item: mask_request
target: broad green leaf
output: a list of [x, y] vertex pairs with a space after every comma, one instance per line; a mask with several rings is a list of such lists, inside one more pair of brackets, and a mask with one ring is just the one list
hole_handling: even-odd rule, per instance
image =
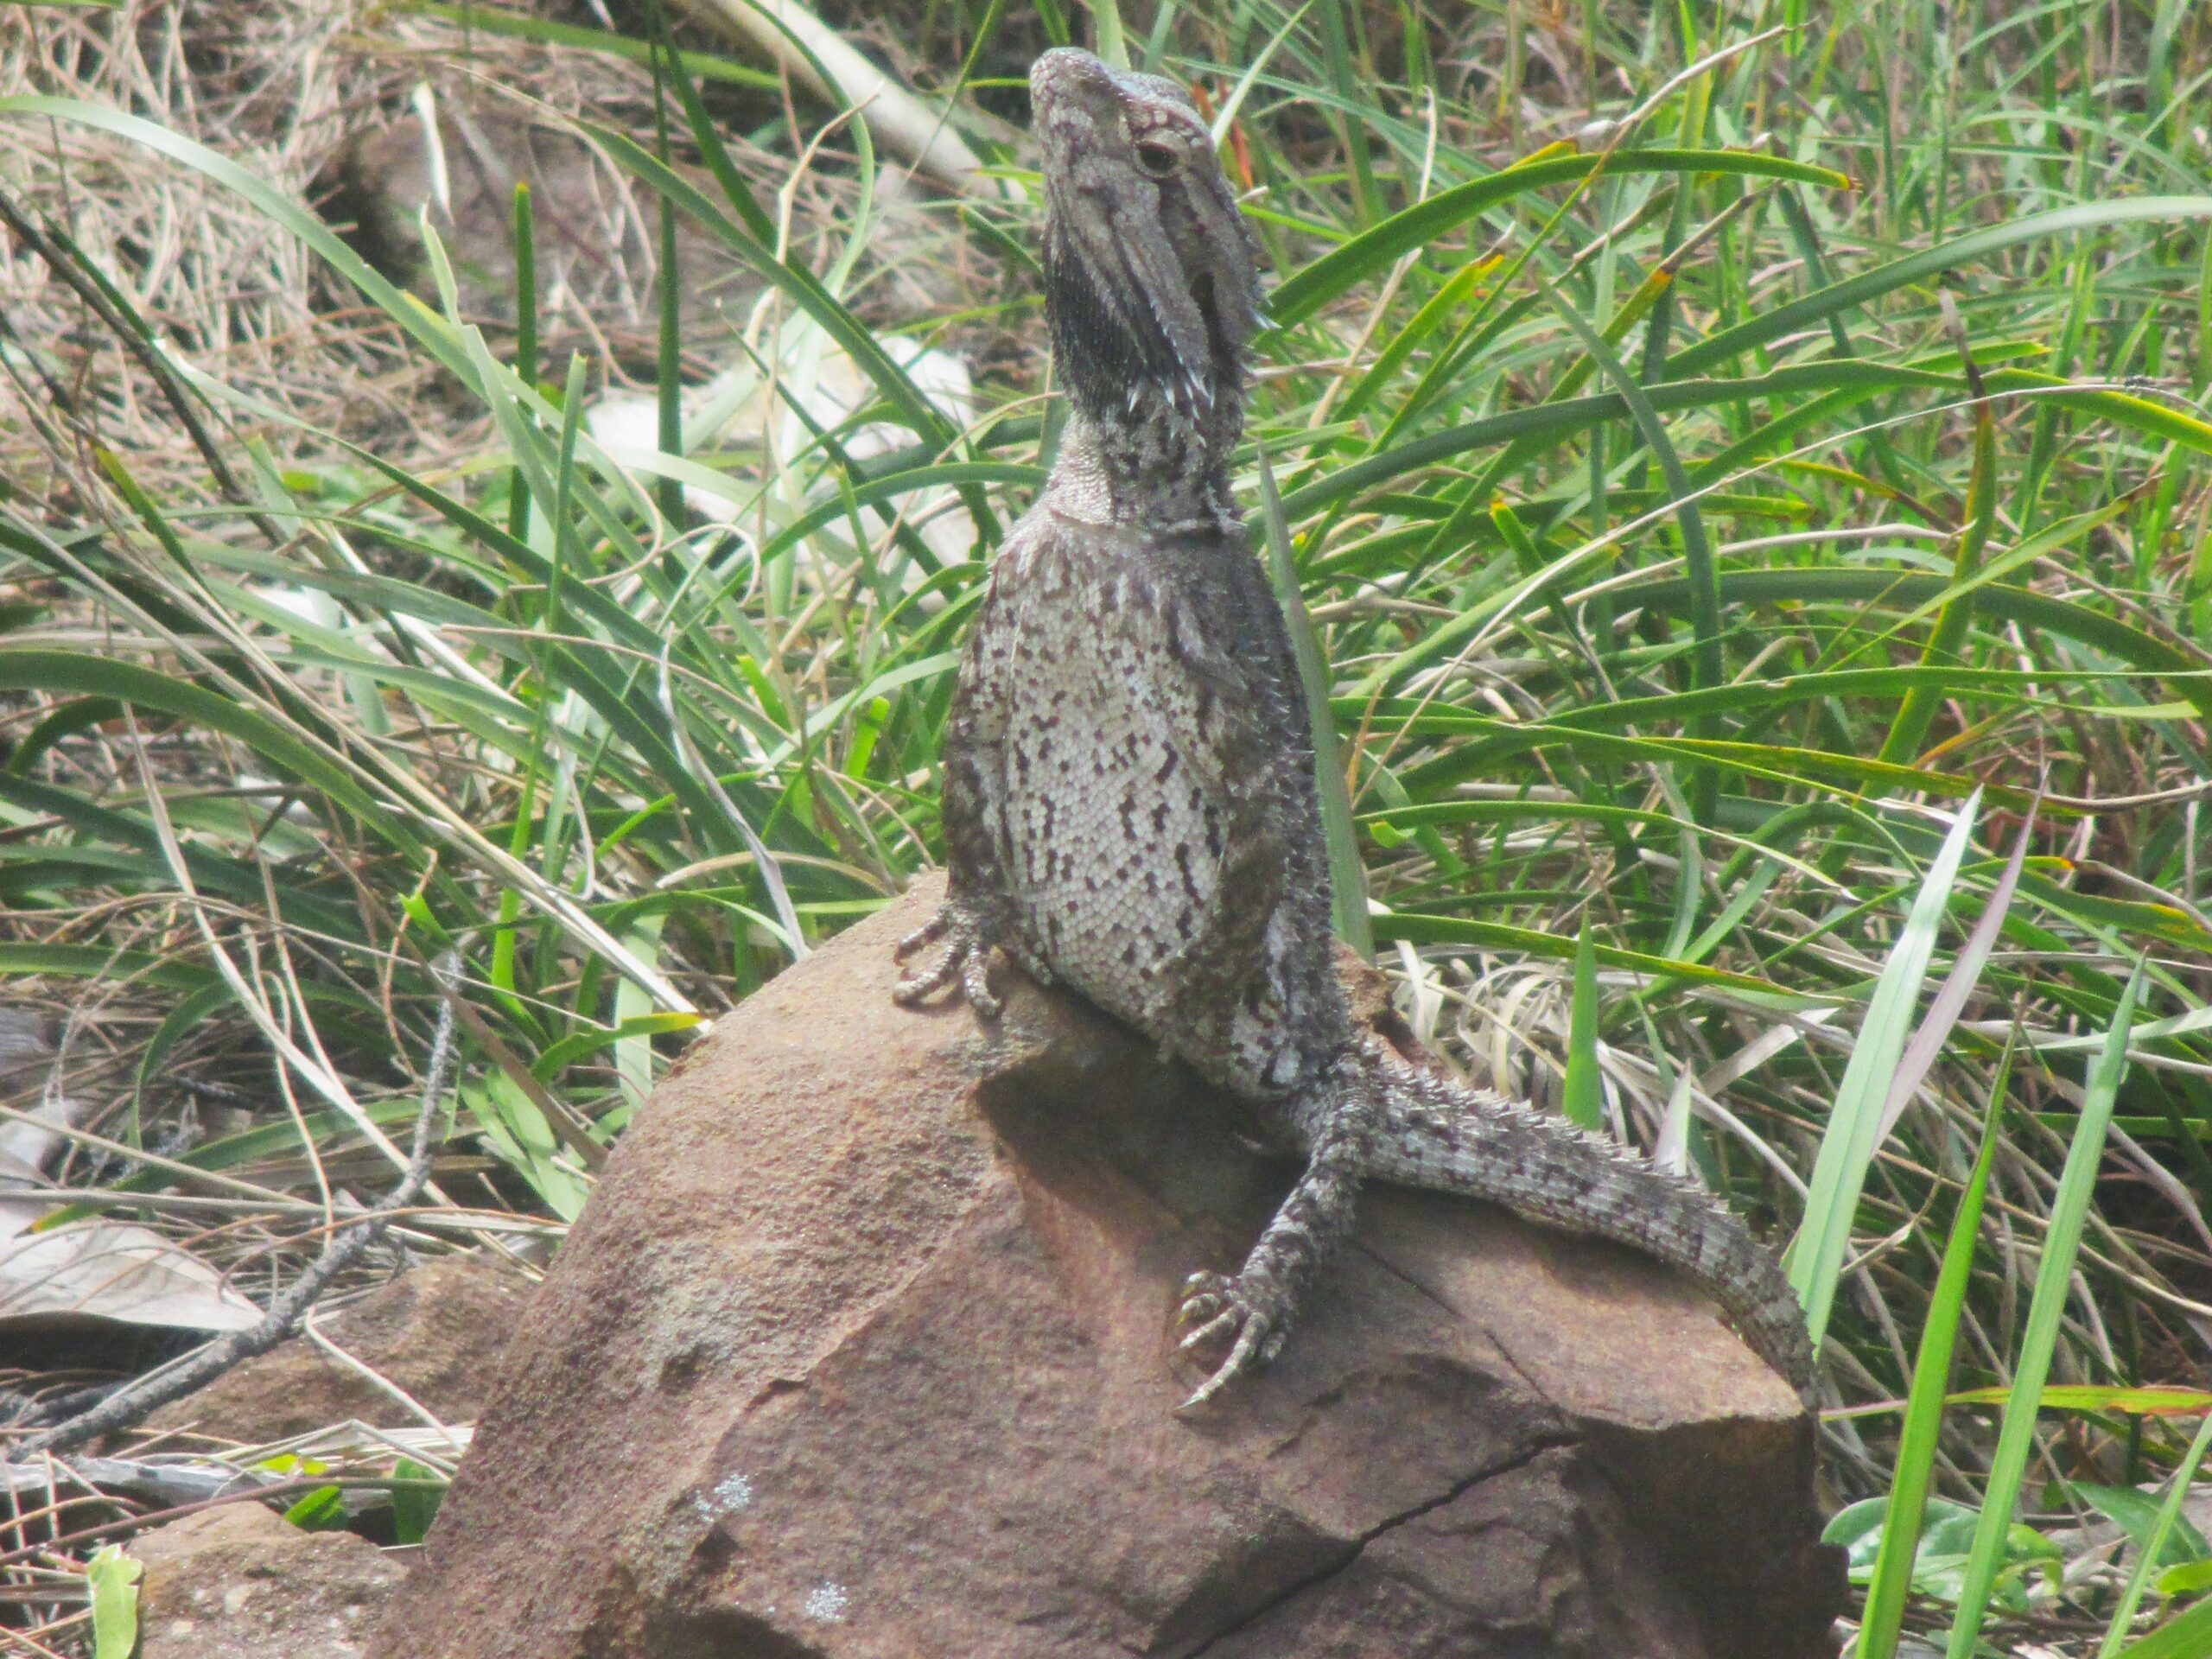
[[493, 1071], [482, 1082], [464, 1084], [460, 1092], [487, 1146], [516, 1173], [562, 1221], [574, 1222], [589, 1191], [588, 1180], [574, 1165], [542, 1110], [502, 1071]]
[[94, 1659], [132, 1659], [139, 1640], [138, 1585], [143, 1571], [143, 1565], [124, 1554], [120, 1547], [110, 1544], [99, 1548], [87, 1565], [86, 1573], [90, 1592]]
[[391, 1493], [394, 1517], [395, 1542], [400, 1545], [419, 1544], [424, 1539], [442, 1503], [444, 1482], [434, 1471], [409, 1459], [396, 1459], [392, 1471], [395, 1483]]
[[287, 1522], [309, 1532], [334, 1531], [345, 1528], [346, 1516], [341, 1490], [335, 1486], [324, 1486], [315, 1489], [291, 1503], [284, 1512], [283, 1518]]

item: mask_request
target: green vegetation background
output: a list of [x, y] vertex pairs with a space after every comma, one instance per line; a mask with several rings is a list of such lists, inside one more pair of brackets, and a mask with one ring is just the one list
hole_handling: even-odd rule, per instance
[[[2212, 32], [2180, 1], [1630, 6], [1213, 0], [1151, 11], [939, 0], [899, 21], [914, 78], [987, 164], [983, 187], [923, 205], [865, 124], [687, 26], [682, 65], [658, 54], [650, 8], [602, 30], [498, 12], [452, 15], [453, 37], [626, 55], [660, 118], [592, 137], [645, 190], [658, 238], [700, 239], [743, 279], [707, 322], [671, 277], [655, 340], [622, 367], [658, 387], [659, 457], [603, 450], [584, 417], [620, 356], [542, 353], [527, 200], [502, 307], [467, 306], [432, 220], [410, 290], [240, 157], [61, 83], [33, 38], [0, 116], [25, 151], [92, 133], [218, 196], [301, 255], [328, 317], [435, 379], [439, 453], [352, 440], [226, 378], [216, 343], [146, 308], [149, 250], [73, 237], [65, 192], [16, 203], [93, 351], [19, 326], [0, 346], [16, 392], [0, 515], [0, 958], [10, 994], [99, 1020], [108, 1109], [77, 1133], [69, 1179], [136, 1195], [181, 1237], [203, 1225], [159, 1191], [260, 1194], [267, 1210], [194, 1244], [219, 1261], [298, 1230], [336, 1182], [388, 1184], [438, 1001], [427, 963], [459, 950], [467, 1063], [422, 1246], [575, 1215], [607, 1142], [692, 1031], [932, 862], [938, 747], [959, 643], [992, 547], [1040, 478], [1056, 417], [1040, 341], [1018, 73], [1039, 46], [1073, 39], [1199, 86], [1274, 275], [1241, 492], [1320, 650], [1341, 915], [1454, 1061], [1688, 1166], [1774, 1237], [1825, 1345], [1827, 1491], [1868, 1599], [1858, 1651], [2212, 1652], [2212, 1556], [2182, 1503], [2206, 1448], [2203, 1335], [2212, 1314], [2212, 929], [2202, 911], [2212, 621], [2212, 141], [2202, 124]], [[960, 304], [887, 327], [893, 214], [920, 214], [987, 276]], [[972, 421], [918, 391], [890, 335], [988, 351]], [[683, 426], [677, 391], [717, 375], [776, 410], [740, 435]], [[795, 420], [800, 385], [842, 359], [869, 390], [848, 421]], [[250, 1103], [226, 1135], [177, 1132], [207, 1098]], [[919, 534], [921, 513], [968, 515], [972, 556]], [[847, 446], [887, 422], [897, 442], [856, 461]]]

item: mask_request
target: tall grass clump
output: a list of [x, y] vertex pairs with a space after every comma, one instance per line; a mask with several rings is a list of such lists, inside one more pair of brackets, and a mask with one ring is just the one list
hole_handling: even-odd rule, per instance
[[[429, 963], [458, 951], [468, 1068], [422, 1245], [571, 1217], [626, 1114], [694, 1032], [933, 861], [937, 754], [960, 639], [996, 539], [1038, 482], [1058, 417], [1043, 361], [1015, 78], [1035, 48], [1073, 35], [1197, 86], [1275, 275], [1245, 461], [1255, 540], [1311, 618], [1316, 712], [1342, 764], [1332, 840], [1342, 904], [1453, 1061], [1680, 1160], [1775, 1239], [1823, 1342], [1826, 1493], [1867, 1598], [1858, 1651], [2204, 1652], [2212, 1564], [2185, 1506], [2206, 1444], [2200, 1331], [2212, 1313], [2212, 955], [2200, 893], [2212, 634], [2212, 143], [2200, 119], [2212, 34], [2176, 3], [1382, 9], [1333, 0], [1162, 7], [1147, 18], [963, 1], [913, 10], [934, 79], [988, 187], [925, 207], [855, 111], [762, 93], [760, 73], [637, 10], [619, 39], [495, 12], [480, 33], [413, 10], [360, 23], [620, 59], [644, 120], [568, 119], [649, 204], [659, 274], [640, 350], [551, 351], [531, 258], [550, 234], [527, 194], [512, 205], [516, 278], [487, 309], [427, 212], [411, 289], [368, 263], [289, 188], [157, 110], [86, 95], [48, 46], [21, 46], [0, 116], [15, 151], [129, 165], [219, 200], [295, 261], [316, 321], [421, 388], [423, 427], [370, 439], [224, 366], [222, 342], [163, 320], [156, 248], [72, 232], [70, 197], [28, 161], [9, 173], [17, 278], [36, 270], [55, 330], [0, 341], [16, 391], [0, 515], [0, 965], [15, 995], [63, 1007], [115, 1105], [83, 1133], [168, 1162], [81, 1149], [72, 1178], [162, 1203], [182, 1167], [252, 1180], [278, 1236], [344, 1185], [388, 1183], [438, 999]], [[893, 326], [894, 222], [918, 223], [994, 280]], [[652, 441], [616, 445], [588, 413], [625, 374], [656, 395]], [[931, 392], [913, 365], [933, 342], [986, 365], [980, 414]], [[733, 272], [732, 301], [705, 318], [680, 292], [677, 230]], [[859, 406], [824, 420], [807, 389], [850, 372]], [[186, 1132], [212, 1101], [238, 1110], [229, 1134]]]

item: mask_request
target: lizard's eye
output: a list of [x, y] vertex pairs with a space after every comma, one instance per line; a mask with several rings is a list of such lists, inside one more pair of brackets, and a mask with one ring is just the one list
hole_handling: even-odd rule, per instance
[[1145, 142], [1135, 144], [1135, 154], [1140, 168], [1153, 179], [1164, 180], [1174, 172], [1178, 159], [1176, 151], [1170, 146], [1154, 142]]

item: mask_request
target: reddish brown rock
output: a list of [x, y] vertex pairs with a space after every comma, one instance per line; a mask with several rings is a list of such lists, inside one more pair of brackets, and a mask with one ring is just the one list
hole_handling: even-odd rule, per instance
[[139, 1608], [142, 1643], [138, 1659], [358, 1659], [375, 1612], [404, 1576], [404, 1568], [373, 1545], [346, 1532], [302, 1532], [257, 1503], [242, 1501], [190, 1516], [134, 1540], [130, 1552], [145, 1565]]
[[1291, 1175], [1237, 1140], [1236, 1111], [1105, 1020], [1020, 986], [995, 1032], [959, 1007], [910, 1014], [889, 1004], [889, 943], [935, 898], [933, 887], [847, 935], [757, 995], [664, 1083], [630, 1129], [531, 1307], [422, 1566], [373, 1650], [389, 1659], [707, 1658], [1107, 1659], [1108, 1656], [1726, 1656], [1776, 1659], [1831, 1653], [1841, 1563], [1815, 1543], [1811, 1430], [1793, 1398], [1694, 1294], [1654, 1265], [1439, 1196], [1378, 1189], [1364, 1207], [1359, 1245], [1327, 1274], [1281, 1361], [1198, 1418], [1173, 1414], [1198, 1374], [1173, 1362], [1170, 1314], [1185, 1274], [1236, 1263]]
[[[455, 1255], [414, 1268], [333, 1314], [319, 1317], [317, 1327], [331, 1341], [402, 1388], [444, 1423], [469, 1423], [480, 1415], [505, 1347], [534, 1287], [518, 1270], [486, 1256]], [[416, 1427], [420, 1421], [375, 1384], [301, 1336], [226, 1373], [202, 1390], [162, 1408], [149, 1420], [149, 1429], [183, 1431], [250, 1445], [275, 1440], [353, 1419], [380, 1427]]]

